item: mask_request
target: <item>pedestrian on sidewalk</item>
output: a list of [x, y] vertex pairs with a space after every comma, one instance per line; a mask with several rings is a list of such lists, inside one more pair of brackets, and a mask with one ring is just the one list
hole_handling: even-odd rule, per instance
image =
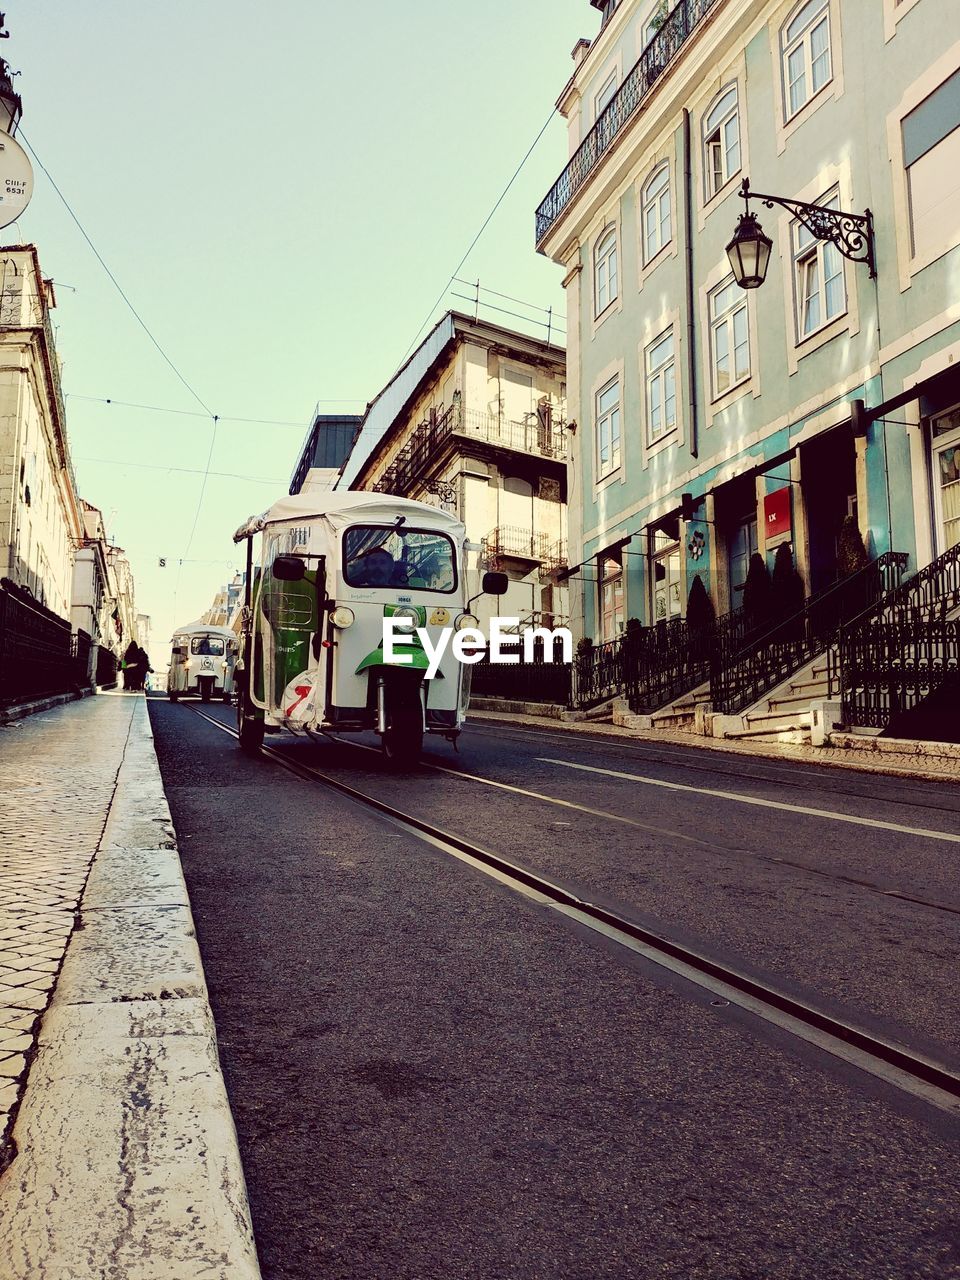
[[123, 675], [123, 687], [125, 691], [136, 691], [140, 668], [139, 647], [131, 640], [124, 653], [121, 664]]

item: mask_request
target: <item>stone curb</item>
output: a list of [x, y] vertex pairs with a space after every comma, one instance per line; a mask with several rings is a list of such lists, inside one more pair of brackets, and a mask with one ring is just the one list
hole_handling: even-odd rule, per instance
[[90, 688], [76, 690], [7, 706], [0, 708], [0, 725], [10, 724], [27, 716], [39, 713], [96, 694], [96, 689]]
[[175, 1280], [259, 1280], [260, 1275], [237, 1139], [219, 1061], [215, 1031], [174, 832], [161, 781], [145, 699], [138, 700], [107, 824], [82, 897], [79, 924], [69, 945], [52, 1003], [43, 1019], [37, 1050], [13, 1132], [18, 1154], [0, 1181], [0, 1275], [5, 1280]]
[[833, 730], [828, 734], [829, 744], [835, 748], [852, 749], [872, 753], [918, 757], [922, 759], [939, 759], [960, 761], [960, 744], [912, 739], [881, 738], [875, 735], [855, 734]]

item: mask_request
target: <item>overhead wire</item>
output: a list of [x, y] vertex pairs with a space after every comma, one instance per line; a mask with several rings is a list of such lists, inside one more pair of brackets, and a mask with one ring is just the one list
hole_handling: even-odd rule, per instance
[[[96, 458], [77, 454], [76, 461], [98, 464], [106, 464], [168, 472], [180, 472], [190, 474], [204, 474], [200, 468], [190, 468], [158, 463], [153, 464], [136, 462], [121, 458]], [[208, 474], [215, 477], [229, 478], [274, 485], [285, 483], [284, 479], [257, 476], [235, 473], [228, 473], [210, 470]]]
[[557, 109], [553, 108], [533, 142], [530, 146], [465, 252], [441, 290], [415, 335], [400, 364], [404, 363], [416, 345], [422, 333], [429, 323], [435, 311], [474, 249], [539, 142], [557, 113]]
[[[101, 397], [89, 396], [74, 392], [65, 393], [65, 397], [88, 402], [188, 417], [207, 418], [207, 414], [196, 411], [118, 400], [111, 397]], [[247, 424], [289, 426], [303, 430], [311, 424], [302, 421], [282, 420], [240, 417], [232, 415], [219, 415], [220, 422], [233, 422]], [[356, 397], [355, 399], [321, 400], [317, 404], [354, 404], [365, 403]]]

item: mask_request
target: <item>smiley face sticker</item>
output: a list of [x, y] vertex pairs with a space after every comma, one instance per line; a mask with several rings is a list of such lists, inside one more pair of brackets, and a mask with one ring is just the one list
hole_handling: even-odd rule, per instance
[[450, 616], [449, 612], [446, 608], [441, 606], [434, 609], [429, 618], [429, 624], [442, 626], [448, 624]]

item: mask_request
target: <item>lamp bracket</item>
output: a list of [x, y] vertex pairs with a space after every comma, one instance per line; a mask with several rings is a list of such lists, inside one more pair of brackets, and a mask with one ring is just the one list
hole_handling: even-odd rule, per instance
[[[872, 212], [868, 209], [862, 215], [827, 208], [821, 205], [750, 191], [749, 178], [744, 178], [738, 193], [747, 203], [751, 197], [769, 207], [780, 206], [794, 216], [815, 239], [833, 244], [842, 255], [850, 261], [867, 263], [871, 280], [876, 278], [875, 243]], [[749, 205], [745, 202], [745, 213], [749, 213]]]

